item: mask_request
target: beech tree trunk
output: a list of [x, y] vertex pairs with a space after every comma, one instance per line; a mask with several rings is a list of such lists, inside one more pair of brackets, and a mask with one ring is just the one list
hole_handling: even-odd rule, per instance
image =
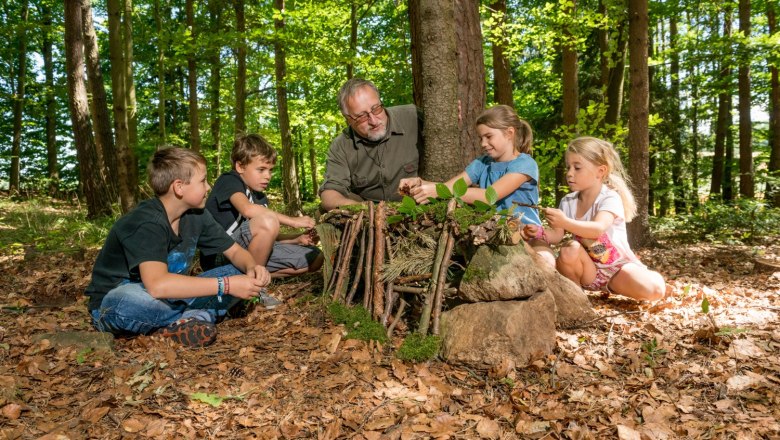
[[[720, 92], [718, 95], [718, 105], [717, 118], [715, 124], [715, 139], [713, 161], [713, 166], [711, 175], [710, 196], [721, 196], [721, 192], [724, 188], [724, 183], [726, 138], [730, 128], [731, 96], [731, 71], [729, 57], [725, 54], [720, 54], [719, 61], [720, 67], [719, 72]], [[731, 37], [731, 28], [732, 20], [730, 11], [726, 11], [723, 26], [723, 39], [728, 41]], [[722, 196], [725, 201], [726, 199], [725, 192]], [[717, 25], [714, 31], [717, 32]]]
[[19, 190], [20, 182], [20, 168], [22, 125], [25, 95], [25, 91], [27, 60], [27, 39], [26, 30], [28, 18], [29, 6], [28, 1], [22, 2], [21, 19], [19, 25], [18, 43], [17, 86], [13, 100], [13, 129], [11, 155], [11, 164], [9, 184], [9, 188], [12, 192]]
[[235, 83], [235, 99], [236, 103], [235, 130], [238, 134], [246, 131], [245, 111], [246, 99], [246, 81], [247, 69], [246, 64], [247, 52], [245, 30], [245, 10], [244, 0], [234, 0], [234, 6], [236, 17], [236, 30], [238, 34], [237, 43], [237, 67]]
[[678, 15], [675, 13], [671, 15], [669, 23], [669, 41], [671, 54], [670, 73], [670, 91], [672, 104], [669, 116], [672, 145], [674, 152], [674, 160], [672, 163], [672, 179], [674, 190], [674, 199], [675, 213], [680, 214], [686, 212], [686, 207], [685, 182], [683, 177], [684, 147], [682, 142], [680, 106], [680, 75], [678, 45], [677, 41], [678, 37], [677, 25]]
[[[776, 178], [780, 178], [780, 79], [778, 75], [778, 66], [770, 63], [770, 77], [769, 123], [770, 135], [769, 133], [770, 154], [770, 159], [768, 169], [770, 175]], [[769, 201], [773, 207], [780, 207], [780, 187], [767, 183], [765, 199]], [[769, 31], [769, 35], [775, 35], [777, 31], [775, 4], [771, 2], [767, 4], [767, 12]]]
[[274, 41], [275, 74], [276, 82], [276, 93], [278, 112], [278, 117], [282, 146], [282, 168], [283, 186], [286, 205], [286, 212], [290, 215], [299, 215], [301, 211], [301, 202], [297, 179], [295, 173], [295, 157], [293, 152], [287, 101], [286, 66], [284, 41], [282, 40], [285, 23], [283, 16], [285, 9], [284, 0], [274, 0], [274, 10], [283, 17], [274, 19], [274, 26], [276, 33]]
[[[743, 43], [741, 47], [738, 74], [739, 114], [739, 151], [740, 157], [739, 161], [740, 179], [739, 191], [741, 196], [753, 198], [754, 194], [754, 183], [752, 149], [752, 123], [751, 119], [750, 60], [749, 48]], [[740, 31], [743, 38], [750, 38], [751, 24], [750, 15], [751, 11], [750, 0], [739, 0], [739, 13]]]
[[[188, 90], [190, 137], [190, 148], [194, 151], [200, 152], [201, 147], [200, 133], [199, 124], [198, 97], [197, 82], [197, 66], [195, 49], [191, 48], [187, 55], [188, 71]], [[194, 0], [187, 0], [185, 4], [187, 25], [190, 30], [191, 39], [191, 43], [197, 42], [197, 30], [194, 23]], [[238, 104], [237, 106], [237, 114], [238, 112]], [[243, 112], [243, 104], [241, 109]], [[238, 125], [238, 117], [236, 122]]]
[[84, 73], [85, 69], [83, 51], [82, 22], [82, 0], [65, 0], [65, 52], [69, 107], [75, 143], [79, 165], [80, 181], [87, 204], [88, 219], [109, 215], [111, 211], [111, 201], [107, 189], [106, 177], [102, 174], [96, 151], [90, 120], [86, 88], [84, 84]]
[[57, 110], [54, 87], [54, 71], [51, 34], [52, 18], [50, 7], [44, 2], [41, 6], [44, 27], [42, 37], [42, 55], [44, 64], [45, 82], [45, 129], [47, 160], [47, 175], [49, 179], [49, 189], [51, 193], [55, 193], [58, 189], [59, 185], [59, 177], [58, 154], [56, 140]]
[[158, 92], [158, 145], [162, 145], [166, 143], [167, 138], [166, 125], [166, 116], [165, 112], [166, 106], [165, 73], [165, 52], [166, 44], [163, 40], [163, 11], [160, 4], [160, 0], [154, 0], [154, 19], [156, 24], [157, 36], [157, 51], [158, 49], [157, 62]]
[[109, 36], [109, 52], [111, 61], [112, 97], [114, 120], [114, 127], [116, 139], [116, 150], [118, 154], [118, 161], [117, 174], [121, 207], [124, 213], [129, 212], [136, 204], [135, 162], [134, 154], [130, 148], [129, 141], [126, 88], [126, 68], [123, 51], [124, 47], [121, 26], [121, 10], [119, 0], [108, 0], [107, 4]]
[[[96, 149], [98, 156], [98, 163], [105, 169], [101, 172], [107, 176], [116, 176], [118, 172], [117, 157], [108, 109], [104, 80], [100, 66], [99, 57], [99, 48], [93, 24], [93, 15], [91, 5], [91, 0], [82, 1], [82, 29], [84, 37], [84, 52], [87, 71], [88, 83], [92, 98], [92, 119], [94, 124]], [[109, 189], [113, 201], [118, 189], [117, 179], [108, 179]]]
[[[212, 47], [210, 50], [209, 62], [210, 66], [210, 101], [211, 119], [210, 128], [215, 154], [217, 171], [216, 175], [221, 174], [221, 113], [220, 104], [221, 70], [221, 61], [218, 47]], [[212, 35], [218, 35], [221, 30], [221, 0], [209, 0], [209, 13], [211, 25], [211, 31]]]
[[[134, 85], [133, 52], [133, 38], [132, 34], [133, 30], [132, 22], [133, 12], [132, 0], [124, 0], [124, 10], [122, 24], [123, 38], [125, 46], [124, 56], [125, 66], [125, 82], [127, 92], [126, 101], [128, 120], [129, 145], [132, 152], [137, 144], [137, 113], [136, 94]], [[134, 162], [130, 170], [133, 175], [134, 188], [137, 187], [137, 166]]]
[[457, 100], [459, 135], [459, 144], [462, 150], [460, 172], [475, 158], [483, 154], [478, 133], [476, 131], [475, 123], [480, 113], [484, 110], [486, 98], [484, 58], [478, 0], [455, 0], [455, 25], [457, 56], [457, 81], [458, 91]]
[[463, 170], [462, 163], [463, 154], [453, 145], [459, 145], [458, 76], [458, 61], [456, 49], [455, 14], [455, 3], [447, 0], [427, 0], [419, 2], [410, 2], [410, 18], [419, 33], [411, 35], [413, 39], [418, 38], [413, 45], [413, 50], [419, 50], [418, 65], [412, 64], [415, 83], [420, 82], [421, 106], [426, 118], [423, 134], [425, 139], [425, 146], [420, 162], [419, 174], [422, 178], [432, 181], [445, 181]]
[[509, 62], [504, 53], [504, 48], [506, 45], [506, 38], [504, 34], [504, 29], [505, 19], [507, 11], [506, 0], [500, 0], [493, 2], [490, 6], [490, 10], [494, 21], [494, 25], [491, 31], [493, 37], [491, 41], [491, 46], [493, 61], [494, 91], [494, 101], [499, 104], [502, 104], [514, 107], [512, 81]]
[[625, 63], [628, 40], [626, 29], [626, 20], [622, 20], [618, 28], [618, 40], [616, 43], [616, 50], [613, 56], [612, 63], [608, 62], [609, 66], [607, 70], [606, 97], [607, 95], [607, 112], [605, 116], [605, 123], [613, 126], [619, 124], [622, 108], [625, 78]]
[[422, 108], [423, 104], [423, 81], [421, 68], [422, 62], [421, 32], [420, 27], [421, 22], [420, 15], [420, 4], [421, 0], [408, 0], [408, 12], [410, 32], [410, 47], [412, 63], [413, 89], [413, 97], [414, 103], [418, 108]]
[[648, 0], [631, 0], [628, 7], [629, 15], [630, 88], [629, 114], [629, 132], [628, 137], [629, 157], [628, 172], [633, 181], [633, 191], [637, 204], [637, 215], [628, 226], [629, 238], [633, 247], [639, 248], [650, 241], [650, 234], [648, 218], [649, 138], [648, 127], [649, 119], [648, 34]]

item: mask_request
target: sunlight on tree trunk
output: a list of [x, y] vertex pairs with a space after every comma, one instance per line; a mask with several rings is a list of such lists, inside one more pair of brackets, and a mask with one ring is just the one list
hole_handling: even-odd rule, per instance
[[739, 152], [740, 156], [739, 163], [740, 178], [739, 191], [741, 196], [754, 198], [754, 186], [752, 146], [751, 96], [750, 73], [750, 48], [746, 41], [750, 38], [751, 30], [751, 20], [750, 16], [751, 10], [750, 0], [739, 0], [739, 6], [740, 50], [739, 55], [740, 59], [738, 73], [739, 115]]
[[157, 59], [158, 91], [158, 147], [167, 143], [166, 120], [166, 100], [165, 73], [165, 51], [167, 44], [163, 39], [163, 12], [160, 4], [160, 0], [154, 0], [154, 18], [157, 28], [157, 47], [158, 55]]
[[504, 29], [507, 11], [506, 0], [498, 0], [490, 5], [491, 16], [494, 18], [494, 25], [491, 31], [492, 35], [491, 46], [493, 61], [494, 93], [494, 101], [499, 104], [509, 105], [514, 108], [512, 81], [511, 73], [508, 60], [504, 53], [504, 49], [507, 41]]
[[[215, 154], [216, 166], [216, 176], [220, 175], [222, 167], [221, 160], [222, 156], [221, 145], [221, 98], [220, 94], [221, 82], [221, 61], [218, 47], [211, 47], [209, 59], [210, 69], [210, 109], [211, 117], [210, 130]], [[212, 35], [218, 35], [221, 30], [221, 0], [208, 0], [209, 15]]]
[[196, 152], [200, 152], [201, 146], [199, 123], [197, 77], [196, 50], [197, 32], [194, 21], [194, 0], [187, 0], [185, 8], [186, 14], [187, 25], [190, 31], [190, 39], [188, 43], [187, 63], [188, 65], [188, 95], [189, 109], [190, 143], [189, 147]]
[[483, 154], [475, 124], [477, 119], [485, 107], [486, 95], [484, 57], [481, 31], [480, 27], [479, 2], [475, 0], [455, 0], [455, 25], [457, 56], [457, 67], [459, 144], [462, 150], [461, 159], [461, 170], [465, 168], [472, 160]]
[[21, 17], [21, 22], [18, 27], [19, 31], [18, 38], [17, 88], [13, 97], [13, 129], [9, 186], [10, 191], [18, 191], [20, 186], [20, 166], [23, 112], [24, 108], [26, 75], [27, 75], [27, 39], [26, 30], [28, 18], [29, 6], [28, 1], [25, 0], [22, 4]]
[[60, 175], [59, 177], [58, 155], [56, 138], [57, 118], [57, 105], [55, 97], [54, 82], [54, 67], [52, 49], [52, 40], [51, 36], [52, 32], [52, 19], [51, 8], [45, 3], [41, 5], [44, 26], [42, 38], [42, 55], [44, 64], [45, 80], [45, 125], [46, 141], [47, 163], [47, 176], [49, 179], [49, 193], [55, 193], [59, 188]]
[[[570, 29], [575, 20], [576, 6], [576, 1], [571, 1], [563, 11], [564, 21], [562, 32], [562, 41], [560, 46], [562, 62], [562, 84], [563, 88], [562, 99], [562, 123], [566, 130], [566, 139], [562, 139], [563, 144], [578, 135], [577, 124], [577, 116], [579, 109], [578, 58], [575, 40], [576, 36], [571, 33]], [[562, 190], [566, 184], [565, 157], [561, 156], [555, 170], [556, 182], [555, 189], [556, 203], [560, 201], [566, 193]]]
[[669, 21], [669, 45], [671, 62], [670, 67], [670, 84], [671, 106], [668, 117], [670, 121], [670, 128], [672, 140], [672, 146], [674, 153], [674, 160], [672, 163], [672, 179], [674, 190], [674, 205], [676, 214], [682, 214], [686, 212], [686, 202], [685, 185], [683, 173], [683, 168], [685, 157], [684, 147], [682, 141], [682, 131], [680, 109], [680, 60], [678, 44], [679, 37], [677, 27], [678, 17], [676, 13], [670, 16]]
[[233, 0], [236, 17], [236, 31], [238, 35], [236, 39], [237, 65], [236, 69], [235, 90], [235, 129], [236, 133], [243, 133], [246, 129], [245, 113], [246, 97], [246, 82], [247, 68], [246, 64], [247, 52], [245, 30], [245, 13], [244, 0]]

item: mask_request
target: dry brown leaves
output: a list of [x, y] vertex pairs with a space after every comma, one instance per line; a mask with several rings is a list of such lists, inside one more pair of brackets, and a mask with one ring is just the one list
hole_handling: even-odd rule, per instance
[[[48, 332], [90, 329], [83, 299], [57, 306], [57, 298], [73, 298], [87, 283], [94, 253], [83, 262], [64, 261], [60, 256], [41, 256], [33, 261], [3, 262], [3, 306], [0, 328], [0, 438], [285, 438], [352, 439], [473, 438], [602, 438], [639, 439], [696, 438], [775, 438], [780, 436], [780, 329], [778, 325], [780, 274], [753, 274], [750, 259], [754, 248], [682, 245], [641, 252], [644, 261], [668, 276], [670, 298], [653, 306], [616, 298], [591, 297], [602, 319], [586, 328], [559, 332], [555, 354], [521, 369], [497, 367], [491, 372], [470, 370], [436, 361], [423, 364], [404, 363], [392, 357], [398, 338], [386, 347], [343, 338], [344, 331], [326, 320], [321, 309], [298, 300], [322, 288], [316, 277], [277, 286], [276, 294], [287, 299], [285, 306], [273, 312], [254, 310], [244, 317], [219, 324], [219, 340], [207, 349], [188, 350], [151, 337], [117, 340], [113, 351], [97, 351], [59, 346], [33, 336]], [[720, 332], [713, 341], [697, 337], [697, 332], [711, 328], [714, 322]], [[195, 393], [224, 399], [216, 407], [194, 397]], [[700, 312], [703, 297], [709, 300], [711, 319]]]

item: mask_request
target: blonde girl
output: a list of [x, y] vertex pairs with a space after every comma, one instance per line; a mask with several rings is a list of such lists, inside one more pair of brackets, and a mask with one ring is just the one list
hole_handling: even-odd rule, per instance
[[[465, 170], [444, 183], [451, 191], [456, 180], [463, 179], [469, 187], [462, 200], [468, 203], [478, 201], [487, 202], [485, 194], [487, 188], [493, 186], [498, 196], [497, 209], [507, 209], [517, 217], [522, 214], [521, 223], [541, 225], [538, 211], [531, 207], [512, 204], [517, 202], [523, 205], [537, 205], [539, 196], [538, 187], [538, 166], [531, 156], [533, 136], [531, 126], [518, 116], [511, 107], [504, 105], [497, 105], [482, 112], [475, 124], [485, 154], [471, 162]], [[399, 190], [407, 190], [417, 202], [423, 204], [436, 197], [436, 183], [425, 181], [418, 177], [401, 180]]]
[[543, 228], [530, 225], [524, 228], [524, 236], [538, 238], [551, 243], [559, 243], [566, 232], [572, 233], [574, 239], [564, 244], [556, 261], [556, 266], [560, 273], [586, 289], [624, 295], [634, 299], [651, 301], [663, 298], [665, 294], [665, 281], [659, 273], [647, 269], [631, 250], [627, 239], [626, 224], [632, 220], [636, 213], [636, 204], [628, 185], [628, 180], [617, 152], [610, 142], [591, 137], [580, 137], [570, 142], [566, 151], [567, 183], [572, 192], [562, 199], [558, 209], [548, 208], [542, 209], [551, 228]]

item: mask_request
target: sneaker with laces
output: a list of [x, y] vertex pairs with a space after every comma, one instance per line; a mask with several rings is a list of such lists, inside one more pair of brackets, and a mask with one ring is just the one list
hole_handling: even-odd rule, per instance
[[182, 345], [190, 347], [203, 347], [215, 342], [217, 333], [216, 326], [212, 323], [191, 318], [183, 318], [172, 323], [167, 326], [157, 330], [152, 334], [168, 338]]
[[274, 297], [268, 294], [266, 288], [260, 291], [259, 297], [263, 305], [266, 310], [272, 310], [276, 308], [283, 303]]

